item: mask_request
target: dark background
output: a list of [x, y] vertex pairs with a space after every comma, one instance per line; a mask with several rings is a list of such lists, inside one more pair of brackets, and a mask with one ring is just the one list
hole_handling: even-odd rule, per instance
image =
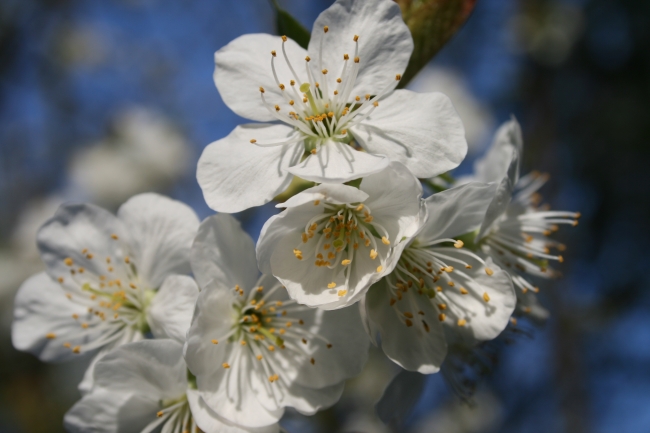
[[[650, 292], [648, 288], [650, 200], [650, 2], [643, 0], [480, 0], [468, 22], [413, 83], [415, 89], [447, 91], [468, 128], [470, 155], [458, 172], [467, 173], [498, 125], [514, 113], [522, 124], [525, 142], [524, 172], [536, 169], [552, 174], [542, 193], [554, 209], [581, 211], [580, 226], [559, 231], [558, 237], [567, 245], [562, 279], [542, 286], [541, 300], [552, 313], [545, 325], [521, 324], [530, 334], [488, 353], [492, 372], [479, 387], [472, 406], [461, 403], [438, 374], [426, 378], [426, 389], [403, 430], [416, 433], [555, 433], [650, 433]], [[12, 349], [9, 338], [13, 297], [22, 280], [41, 269], [34, 245], [35, 231], [63, 200], [89, 200], [113, 210], [131, 194], [154, 189], [192, 205], [202, 218], [210, 214], [194, 178], [196, 161], [203, 147], [226, 134], [242, 120], [228, 110], [212, 83], [213, 52], [241, 34], [255, 32], [275, 33], [273, 10], [267, 0], [170, 2], [147, 0], [84, 1], [80, 0], [3, 0], [0, 4], [0, 432], [33, 433], [62, 431], [61, 416], [77, 398], [76, 385], [84, 368], [82, 364], [50, 366]], [[372, 412], [372, 406], [397, 370], [374, 350], [367, 371], [350, 385], [342, 401], [333, 408], [310, 419], [289, 413], [284, 422], [290, 433], [348, 431], [387, 432]], [[307, 29], [331, 1], [280, 1]], [[273, 209], [267, 206], [238, 215], [254, 238]]]

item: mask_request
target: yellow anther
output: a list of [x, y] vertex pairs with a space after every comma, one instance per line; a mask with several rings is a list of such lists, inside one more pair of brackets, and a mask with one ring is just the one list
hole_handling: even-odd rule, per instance
[[117, 235], [116, 234], [112, 234], [111, 237], [113, 240], [117, 240], [119, 239]]
[[454, 287], [455, 285], [456, 284], [452, 281], [449, 281], [448, 284], [449, 286]]
[[342, 289], [338, 291], [337, 294], [340, 297], [342, 297], [346, 295], [348, 291], [343, 289]]
[[395, 81], [400, 81], [402, 77], [402, 75], [400, 74], [396, 74], [395, 79], [397, 80]]
[[64, 282], [64, 278], [62, 277], [58, 277], [58, 282], [62, 284]]
[[281, 37], [283, 42], [286, 42], [287, 41], [287, 37], [286, 35], [282, 35]]
[[356, 63], [359, 63], [360, 59], [357, 55], [354, 59], [355, 64]]
[[351, 262], [351, 260], [349, 259], [345, 259], [341, 261], [341, 264], [344, 266], [346, 266], [350, 264]]
[[383, 236], [381, 239], [383, 244], [388, 245], [390, 245], [390, 242], [387, 237]]
[[[289, 103], [292, 107], [295, 103], [294, 100], [290, 100]], [[296, 113], [291, 112], [294, 114]]]
[[[307, 103], [308, 102], [308, 98], [306, 97], [304, 97], [303, 100], [304, 103]], [[305, 118], [306, 120], [310, 120], [311, 119]]]
[[293, 86], [294, 86], [296, 82], [294, 80], [290, 80], [290, 85]]
[[279, 87], [281, 90], [285, 90], [285, 85], [281, 83], [280, 85], [279, 83]]
[[275, 347], [273, 345], [269, 345], [268, 348], [268, 350], [272, 352], [275, 351]]
[[355, 96], [355, 99], [357, 102], [360, 101], [361, 98], [359, 96]]
[[413, 318], [413, 314], [409, 312], [404, 312], [403, 315], [408, 318], [412, 318], [411, 319]]
[[373, 106], [378, 107], [379, 103], [378, 101], [374, 101], [373, 104]]
[[443, 303], [439, 303], [441, 304], [438, 304], [438, 308], [441, 310], [445, 310], [447, 309], [447, 305]]
[[467, 322], [466, 321], [465, 319], [460, 319], [457, 321], [457, 325], [461, 327], [465, 326]]
[[494, 273], [494, 271], [490, 268], [485, 268], [485, 271], [488, 276], [492, 276]]
[[364, 209], [364, 204], [360, 204], [356, 207], [356, 211], [360, 211]]
[[72, 348], [72, 352], [76, 354], [79, 354], [80, 352], [80, 346], [76, 346]]
[[275, 105], [275, 109], [276, 111], [280, 111], [280, 109], [279, 105]]
[[306, 56], [305, 59], [306, 62], [308, 62], [312, 59], [308, 56]]
[[369, 253], [370, 258], [374, 260], [378, 255], [378, 253], [373, 249], [371, 249], [370, 254]]
[[468, 294], [468, 292], [465, 288], [461, 287], [460, 288], [460, 292], [463, 296], [464, 295]]
[[454, 243], [454, 247], [457, 248], [462, 248], [464, 246], [464, 242], [462, 240], [458, 240]]
[[358, 35], [354, 35], [353, 39], [356, 43], [358, 41], [359, 37]]
[[369, 100], [371, 96], [370, 94], [366, 94], [365, 97], [366, 100]]
[[89, 325], [86, 323], [82, 323], [81, 326], [82, 328], [87, 329]]
[[261, 361], [263, 358], [264, 357], [260, 354], [256, 356], [257, 359]]
[[241, 340], [240, 343], [241, 346], [246, 346], [246, 344], [247, 344], [245, 340]]
[[[331, 118], [334, 116], [334, 112], [331, 112], [331, 111], [327, 113], [327, 116]], [[337, 93], [336, 91], [335, 93]]]
[[276, 57], [276, 51], [274, 50], [272, 50], [271, 53], [273, 57]]
[[453, 272], [454, 268], [451, 266], [446, 266], [448, 267], [444, 267], [442, 270], [448, 273], [449, 273]]
[[513, 317], [512, 318], [511, 316], [510, 321], [513, 326], [516, 326], [517, 324], [517, 319]]
[[74, 264], [73, 260], [69, 257], [65, 258], [64, 261], [65, 265], [70, 266], [72, 266]]
[[79, 318], [78, 314], [74, 313], [73, 315], [72, 313], [72, 318], [76, 320]]
[[405, 319], [405, 323], [407, 327], [411, 327], [413, 324], [411, 320], [409, 319]]
[[376, 270], [378, 273], [381, 272], [382, 272], [383, 268], [381, 265], [377, 267]]
[[226, 369], [230, 368], [230, 365], [227, 363], [225, 361], [222, 365], [223, 368]]
[[89, 254], [86, 255], [86, 258], [90, 260], [92, 260], [94, 256], [94, 255], [89, 253]]
[[262, 93], [265, 93], [265, 89], [263, 87], [259, 87], [259, 91]]
[[323, 30], [325, 34], [326, 33], [329, 31], [329, 27], [328, 26], [324, 26]]
[[558, 256], [558, 261], [561, 263], [565, 262], [564, 261], [564, 260], [563, 256], [559, 255], [561, 256]]
[[484, 293], [483, 296], [483, 298], [485, 302], [489, 302], [490, 301], [490, 297], [489, 297], [488, 293]]
[[323, 75], [325, 75], [329, 72], [328, 71], [327, 69], [322, 69], [322, 71], [321, 71]]
[[161, 417], [165, 414], [164, 413], [163, 411], [158, 411], [156, 415], [160, 418]]
[[56, 338], [56, 334], [54, 333], [48, 333], [47, 335], [46, 333], [46, 338], [49, 339], [54, 339]]
[[331, 289], [335, 288], [337, 284], [334, 282], [329, 283], [327, 286], [330, 290]]

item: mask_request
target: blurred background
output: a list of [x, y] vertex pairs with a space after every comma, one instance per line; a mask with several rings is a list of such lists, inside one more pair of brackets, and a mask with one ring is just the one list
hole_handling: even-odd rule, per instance
[[[440, 374], [419, 379], [422, 394], [410, 411], [395, 410], [394, 431], [418, 433], [588, 433], [650, 433], [650, 251], [643, 242], [650, 239], [650, 2], [643, 0], [479, 0], [469, 20], [409, 86], [418, 91], [442, 90], [450, 96], [465, 124], [471, 151], [458, 173], [469, 173], [473, 160], [484, 151], [495, 128], [514, 113], [522, 125], [525, 143], [524, 172], [536, 169], [552, 174], [542, 193], [554, 209], [581, 211], [580, 226], [559, 231], [558, 238], [567, 245], [562, 279], [542, 286], [541, 299], [552, 315], [544, 325], [521, 322], [522, 333], [508, 336], [482, 349], [476, 369], [483, 377], [470, 404], [460, 400]], [[195, 179], [195, 164], [205, 145], [226, 135], [242, 120], [225, 107], [212, 81], [213, 52], [243, 33], [276, 32], [274, 12], [268, 0], [158, 2], [151, 0], [1, 0], [0, 5], [0, 433], [62, 432], [62, 415], [79, 397], [76, 389], [84, 364], [47, 365], [12, 348], [10, 338], [13, 296], [24, 278], [43, 269], [35, 245], [35, 232], [62, 201], [87, 200], [112, 210], [136, 192], [159, 191], [191, 205], [202, 218], [210, 214]], [[378, 418], [373, 407], [398, 369], [374, 350], [364, 374], [350, 383], [342, 400], [335, 407], [309, 418], [289, 412], [282, 422], [289, 432], [392, 432]], [[309, 29], [317, 16], [331, 1], [279, 0], [279, 4]], [[255, 240], [274, 207], [266, 206], [237, 215]]]

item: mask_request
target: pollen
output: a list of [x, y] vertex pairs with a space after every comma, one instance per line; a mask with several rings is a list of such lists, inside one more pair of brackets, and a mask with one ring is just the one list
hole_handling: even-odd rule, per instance
[[63, 277], [59, 277], [58, 280], [58, 281], [61, 285], [64, 281], [64, 278]]
[[413, 314], [409, 312], [404, 312], [403, 315], [408, 318], [412, 319], [413, 318]]
[[483, 296], [483, 298], [485, 302], [489, 302], [490, 301], [490, 297], [489, 297], [488, 293], [484, 293]]
[[65, 265], [70, 266], [72, 266], [74, 262], [73, 262], [72, 258], [68, 257], [64, 259], [64, 261]]
[[312, 59], [308, 56], [306, 56], [305, 59], [306, 62], [308, 62]]
[[328, 26], [324, 26], [323, 30], [325, 34], [326, 33], [329, 31], [329, 27]]
[[465, 319], [460, 319], [457, 321], [457, 325], [461, 327], [465, 326], [467, 322], [466, 321]]
[[349, 259], [345, 259], [341, 261], [341, 265], [346, 266], [350, 264], [351, 262], [351, 260]]
[[300, 250], [296, 249], [294, 249], [293, 252], [295, 256], [298, 260], [302, 260], [303, 259], [302, 252]]
[[274, 107], [276, 111], [280, 111], [280, 109], [279, 105], [275, 105], [275, 107]]
[[438, 318], [440, 319], [438, 320], [442, 322], [446, 320], [446, 315], [444, 313], [440, 313], [442, 314], [439, 314]]
[[230, 365], [227, 363], [225, 361], [222, 365], [223, 368], [226, 369], [230, 368]]
[[331, 289], [335, 288], [337, 284], [334, 282], [329, 283], [327, 286], [330, 290]]
[[400, 74], [396, 74], [395, 79], [397, 80], [395, 81], [400, 81], [402, 77], [402, 75]]
[[355, 64], [356, 63], [359, 63], [360, 59], [357, 55], [354, 59]]
[[357, 42], [359, 38], [359, 37], [358, 35], [354, 35], [353, 39], [355, 43], [356, 42]]
[[390, 242], [387, 237], [383, 236], [381, 239], [383, 244], [388, 245], [390, 245]]
[[488, 276], [492, 276], [494, 273], [494, 271], [490, 268], [485, 268], [485, 271]]
[[163, 411], [158, 411], [156, 415], [160, 418], [161, 417], [165, 414], [164, 413]]
[[72, 352], [76, 354], [79, 354], [80, 352], [80, 346], [76, 346], [72, 348]]
[[265, 93], [265, 89], [263, 87], [259, 87], [259, 91], [262, 93]]
[[49, 339], [54, 339], [56, 338], [56, 334], [54, 333], [48, 333], [47, 335], [46, 333], [46, 338]]
[[321, 71], [323, 75], [325, 75], [329, 72], [328, 71], [327, 69], [322, 69], [322, 71]]
[[342, 297], [346, 295], [348, 291], [343, 289], [341, 290], [339, 290], [337, 294], [340, 297]]
[[276, 51], [274, 50], [272, 50], [271, 53], [273, 57], [276, 57]]
[[411, 320], [409, 319], [405, 319], [405, 323], [407, 327], [411, 327], [413, 324]]
[[283, 42], [286, 42], [287, 41], [287, 37], [286, 35], [282, 35], [281, 37]]
[[458, 240], [454, 243], [454, 247], [457, 248], [462, 248], [464, 246], [464, 242], [462, 240]]
[[381, 265], [377, 267], [376, 270], [378, 272], [382, 272], [383, 268]]
[[113, 240], [118, 240], [119, 238], [116, 234], [112, 234], [111, 237]]
[[369, 253], [370, 258], [374, 260], [378, 255], [379, 254], [375, 251], [377, 250], [371, 249], [370, 254]]

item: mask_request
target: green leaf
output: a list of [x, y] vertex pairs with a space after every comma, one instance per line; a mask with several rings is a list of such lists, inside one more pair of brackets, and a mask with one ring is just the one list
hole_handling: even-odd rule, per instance
[[403, 88], [441, 49], [466, 21], [473, 9], [477, 0], [395, 0], [400, 6], [403, 18], [410, 30], [414, 41], [414, 50], [406, 70], [397, 88]]
[[276, 12], [276, 25], [278, 34], [287, 36], [295, 41], [303, 48], [307, 49], [310, 39], [311, 34], [305, 27], [288, 12], [280, 7], [277, 2], [277, 0], [271, 0], [271, 3]]

